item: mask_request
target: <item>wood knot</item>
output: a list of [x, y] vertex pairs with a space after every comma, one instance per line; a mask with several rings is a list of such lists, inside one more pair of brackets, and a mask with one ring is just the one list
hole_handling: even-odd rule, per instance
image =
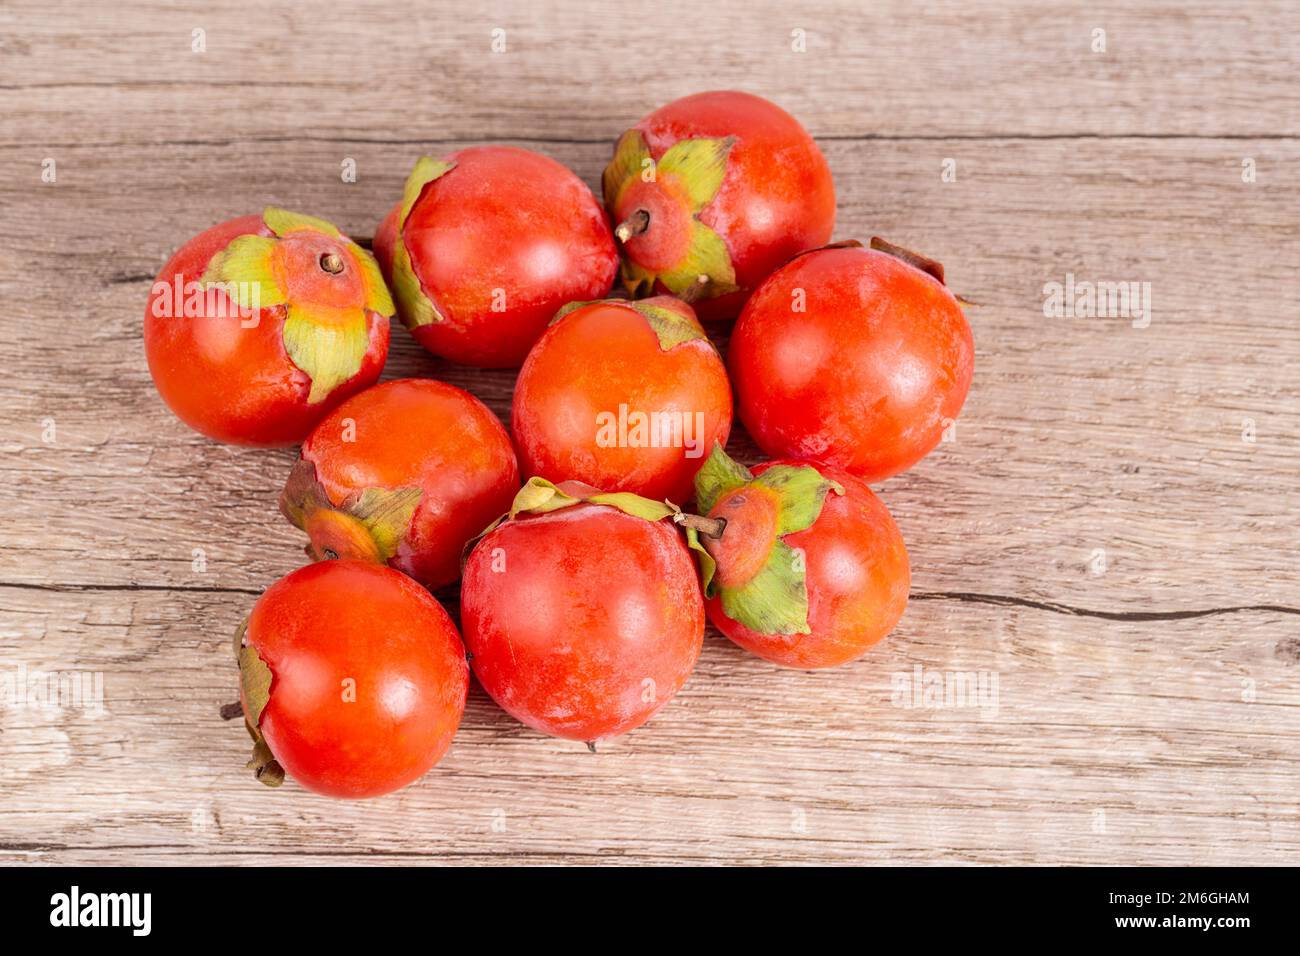
[[1275, 656], [1289, 664], [1300, 663], [1300, 639], [1294, 638], [1288, 638], [1278, 642], [1275, 648]]

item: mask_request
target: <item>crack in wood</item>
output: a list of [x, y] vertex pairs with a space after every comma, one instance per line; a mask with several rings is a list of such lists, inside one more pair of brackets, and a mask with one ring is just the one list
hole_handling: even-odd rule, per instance
[[1255, 611], [1300, 615], [1300, 608], [1269, 604], [1227, 606], [1215, 608], [1178, 611], [1100, 611], [1054, 602], [1040, 601], [1012, 596], [975, 593], [971, 592], [915, 592], [909, 596], [911, 600], [955, 600], [961, 602], [1022, 607], [1067, 615], [1121, 621], [1166, 621], [1190, 619], [1219, 615]]
[[[970, 592], [913, 592], [908, 600], [923, 601], [950, 601], [997, 606], [1018, 607], [1071, 616], [1133, 622], [1182, 620], [1248, 612], [1260, 612], [1300, 615], [1300, 608], [1273, 604], [1238, 605], [1203, 609], [1156, 611], [1102, 611], [1055, 602], [1041, 601], [1016, 596]], [[261, 595], [263, 590], [237, 587], [133, 584], [39, 584], [27, 582], [0, 582], [0, 588], [68, 593], [99, 592], [171, 592]]]

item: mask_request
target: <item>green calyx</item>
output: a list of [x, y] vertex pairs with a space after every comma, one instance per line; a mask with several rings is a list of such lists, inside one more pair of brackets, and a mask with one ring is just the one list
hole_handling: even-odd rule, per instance
[[267, 207], [263, 213], [263, 220], [271, 231], [278, 237], [284, 238], [294, 231], [303, 230], [313, 231], [337, 238], [341, 236], [340, 231], [331, 223], [323, 219], [304, 214], [296, 213], [276, 207]]
[[666, 352], [683, 343], [698, 339], [709, 340], [698, 320], [671, 308], [656, 304], [655, 300], [634, 301], [618, 299], [599, 300], [571, 302], [561, 307], [549, 324], [555, 325], [568, 315], [586, 306], [605, 304], [628, 308], [641, 314], [646, 320], [658, 339], [661, 351]]
[[278, 241], [275, 237], [248, 234], [237, 237], [212, 257], [200, 281], [206, 289], [214, 285], [223, 285], [230, 289], [230, 296], [243, 309], [271, 308], [287, 304], [287, 292], [276, 273], [274, 255]]
[[408, 329], [446, 321], [425, 291], [413, 267], [404, 237], [404, 229], [411, 212], [427, 186], [453, 169], [455, 163], [424, 156], [418, 159], [404, 186], [403, 199], [399, 209], [392, 267], [393, 289], [401, 319]]
[[284, 325], [283, 338], [286, 351], [295, 365], [307, 373], [312, 381], [307, 404], [318, 404], [335, 388], [348, 380], [359, 371], [369, 346], [366, 315], [362, 312], [355, 312], [329, 324], [319, 323], [308, 310], [290, 306]]
[[[546, 479], [534, 476], [516, 494], [509, 511], [491, 524], [466, 544], [462, 560], [466, 559], [480, 541], [498, 527], [523, 515], [540, 515], [583, 504], [591, 504], [612, 507], [626, 514], [653, 522], [668, 518], [679, 524], [684, 516], [680, 508], [670, 501], [658, 502], [635, 494], [623, 492], [598, 492], [588, 495], [571, 495]], [[702, 545], [697, 530], [684, 526], [686, 540], [695, 557], [702, 578], [711, 578], [714, 568], [713, 558]]]
[[[783, 541], [784, 536], [810, 528], [818, 519], [827, 493], [844, 494], [843, 486], [822, 476], [813, 465], [774, 465], [757, 476], [729, 457], [717, 443], [696, 477], [696, 495], [699, 509], [713, 518], [725, 518], [727, 523], [718, 537], [705, 537], [704, 544], [716, 561], [718, 573], [705, 582], [706, 597], [719, 597], [725, 615], [759, 634], [809, 634], [806, 571], [802, 553]], [[742, 565], [755, 569], [738, 579], [735, 570]], [[746, 533], [756, 537], [753, 541], [736, 537]]]
[[386, 563], [395, 556], [410, 527], [415, 512], [424, 494], [420, 487], [368, 488], [352, 493], [339, 505], [334, 504], [318, 478], [315, 463], [301, 457], [291, 472], [280, 499], [280, 510], [289, 521], [309, 536], [306, 553], [316, 561], [344, 557]]
[[[607, 208], [637, 217], [635, 232], [621, 225], [615, 233], [625, 246], [621, 267], [622, 281], [634, 298], [651, 294], [657, 282], [688, 303], [736, 291], [735, 270], [723, 237], [700, 220], [701, 214], [716, 196], [725, 178], [729, 153], [736, 137], [679, 140], [655, 162], [641, 133], [634, 129], [626, 131], [616, 145], [615, 154], [602, 176], [603, 195]], [[689, 240], [686, 254], [670, 268], [651, 269], [641, 264], [626, 244], [636, 236], [655, 229], [646, 209], [635, 208], [635, 191], [652, 182], [660, 193], [683, 205], [685, 214], [689, 216]]]
[[240, 669], [241, 695], [245, 711], [245, 725], [254, 743], [252, 756], [246, 765], [260, 782], [272, 788], [278, 787], [283, 783], [285, 775], [260, 731], [259, 724], [262, 713], [268, 703], [273, 679], [272, 672], [253, 646], [246, 642], [247, 618], [238, 627], [234, 639], [234, 652]]
[[368, 313], [388, 318], [394, 313], [394, 304], [374, 258], [325, 220], [269, 206], [263, 213], [263, 222], [273, 235], [246, 234], [237, 237], [211, 258], [200, 281], [206, 288], [218, 286], [244, 310], [284, 307], [283, 344], [289, 360], [311, 380], [307, 403], [315, 405], [359, 372], [370, 345]]

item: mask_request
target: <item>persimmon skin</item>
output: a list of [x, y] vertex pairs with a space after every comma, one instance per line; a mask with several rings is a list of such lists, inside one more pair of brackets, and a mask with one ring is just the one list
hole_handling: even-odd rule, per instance
[[423, 493], [405, 540], [388, 564], [432, 589], [458, 580], [463, 545], [508, 509], [520, 483], [516, 455], [504, 427], [491, 411], [469, 392], [429, 378], [387, 381], [351, 398], [320, 423], [303, 443], [302, 457], [315, 463], [317, 477], [336, 507], [350, 495], [371, 488], [421, 487]]
[[273, 235], [258, 214], [233, 219], [204, 231], [181, 247], [159, 273], [144, 313], [144, 346], [150, 371], [163, 402], [189, 427], [217, 441], [249, 446], [280, 447], [297, 444], [334, 406], [377, 381], [388, 352], [389, 319], [371, 312], [367, 314], [368, 347], [358, 372], [315, 405], [307, 403], [312, 380], [290, 360], [284, 344], [285, 307], [263, 308], [256, 327], [241, 328], [241, 315], [249, 316], [218, 289], [212, 291], [197, 314], [159, 315], [155, 311], [168, 312], [158, 300], [175, 289], [178, 275], [182, 290], [201, 279], [211, 258], [241, 234]]
[[584, 504], [505, 522], [477, 543], [466, 564], [461, 597], [462, 622], [475, 676], [500, 707], [528, 726], [557, 737], [591, 742], [617, 736], [643, 725], [681, 688], [695, 665], [703, 640], [704, 610], [694, 564], [678, 530], [664, 522], [650, 522], [605, 506]]
[[[446, 156], [456, 167], [428, 185], [410, 213], [401, 235], [424, 290], [445, 320], [416, 327], [411, 334], [428, 351], [461, 364], [491, 368], [518, 367], [558, 309], [570, 301], [600, 299], [609, 293], [617, 272], [618, 256], [608, 221], [597, 198], [571, 170], [548, 157], [517, 147], [478, 145]], [[376, 231], [373, 248], [386, 278], [391, 280], [398, 211], [396, 207]]]
[[[716, 441], [725, 446], [732, 421], [732, 400], [724, 363], [705, 337], [682, 342], [665, 351], [646, 317], [630, 304], [608, 301], [581, 306], [551, 326], [528, 354], [517, 381], [512, 405], [512, 428], [524, 472], [554, 481], [578, 480], [607, 491], [627, 491], [653, 499], [683, 503], [693, 496], [693, 478]], [[598, 424], [619, 416], [620, 405], [641, 414], [681, 413], [683, 426], [680, 445], [675, 435], [662, 435], [663, 447], [630, 447], [631, 443], [610, 445]], [[644, 301], [669, 308], [696, 321], [690, 307], [673, 298], [661, 297]], [[686, 447], [686, 427], [690, 428], [690, 448]]]
[[814, 459], [841, 467], [872, 483], [900, 473], [918, 462], [940, 442], [944, 428], [957, 417], [969, 390], [975, 364], [972, 332], [955, 297], [937, 279], [886, 253], [863, 248], [831, 248], [800, 256], [769, 278], [753, 296], [737, 322], [729, 345], [728, 363], [739, 416], [760, 448], [773, 457]]
[[[756, 286], [794, 255], [827, 244], [832, 234], [837, 206], [831, 170], [815, 141], [795, 118], [771, 101], [743, 91], [712, 91], [686, 96], [655, 110], [636, 124], [656, 160], [682, 139], [737, 137], [727, 156], [728, 169], [717, 194], [699, 218], [723, 238], [731, 257], [739, 291], [694, 302], [694, 308], [703, 321], [734, 319]], [[667, 217], [672, 227], [666, 236], [657, 236], [653, 227], [623, 244], [625, 253], [634, 259], [646, 258], [648, 265], [668, 257], [683, 242], [677, 216]], [[632, 190], [610, 217], [622, 223], [638, 205], [636, 192]], [[661, 251], [655, 247], [662, 242], [668, 247]]]
[[[734, 643], [768, 661], [791, 668], [818, 669], [841, 665], [862, 656], [894, 628], [906, 608], [910, 584], [910, 564], [902, 536], [889, 511], [864, 481], [841, 469], [816, 462], [787, 460], [766, 462], [751, 469], [756, 477], [774, 465], [814, 465], [824, 477], [841, 485], [845, 494], [827, 493], [817, 520], [805, 530], [785, 535], [781, 540], [804, 554], [810, 634], [761, 634], [725, 616], [719, 596], [705, 600], [709, 620]], [[710, 517], [728, 517], [725, 496], [710, 513]], [[770, 547], [769, 539], [748, 542], [765, 556]], [[742, 565], [741, 554], [727, 556], [733, 564]], [[742, 541], [731, 548], [742, 553], [746, 543]]]
[[258, 725], [277, 761], [289, 776], [306, 788], [332, 797], [361, 798], [383, 795], [413, 782], [435, 765], [449, 748], [463, 714], [468, 687], [468, 668], [461, 640], [451, 619], [439, 603], [413, 580], [390, 568], [360, 561], [340, 560], [307, 565], [277, 581], [259, 599], [250, 616], [245, 638], [273, 674], [270, 695]]

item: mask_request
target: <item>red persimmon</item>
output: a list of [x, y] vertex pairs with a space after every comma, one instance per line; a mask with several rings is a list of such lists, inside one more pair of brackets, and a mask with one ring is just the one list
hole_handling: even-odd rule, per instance
[[630, 494], [603, 494], [578, 482], [550, 483], [534, 477], [521, 491], [509, 515], [477, 541], [467, 559], [461, 591], [462, 623], [474, 673], [485, 690], [506, 711], [530, 727], [558, 737], [592, 742], [625, 733], [642, 725], [678, 691], [692, 671], [703, 642], [704, 612], [696, 571], [681, 532], [667, 519], [674, 512], [665, 506]]
[[771, 102], [748, 93], [729, 91], [694, 94], [660, 107], [622, 135], [603, 177], [604, 198], [622, 245], [622, 278], [634, 297], [665, 290], [693, 302], [703, 320], [735, 317], [755, 286], [797, 253], [826, 244], [832, 234], [836, 202], [830, 169], [815, 142], [794, 118]]
[[889, 252], [854, 247], [824, 249], [799, 256], [768, 279], [749, 301], [734, 329], [727, 358], [740, 418], [759, 446], [771, 456], [816, 459], [845, 469], [868, 481], [882, 480], [909, 468], [935, 447], [964, 404], [973, 373], [975, 343], [959, 303], [941, 281], [942, 269], [932, 262], [933, 275]]
[[301, 454], [281, 496], [280, 508], [287, 518], [311, 538], [306, 552], [315, 560], [348, 557], [386, 563], [433, 589], [458, 579], [464, 544], [507, 509], [519, 487], [519, 472], [509, 436], [494, 414], [474, 396], [454, 386], [428, 379], [404, 379], [380, 384], [346, 401], [318, 425], [303, 443]]
[[731, 395], [724, 365], [687, 304], [668, 296], [635, 302], [609, 300], [566, 307], [528, 355], [519, 375], [513, 399], [512, 428], [525, 473], [557, 481], [573, 479], [610, 491], [626, 491], [657, 500], [685, 501], [692, 495], [694, 475], [715, 442], [725, 444], [731, 426]]
[[905, 610], [910, 582], [909, 560], [902, 537], [889, 512], [864, 481], [838, 468], [813, 462], [787, 460], [762, 463], [750, 472], [716, 448], [697, 476], [698, 506], [723, 527], [715, 536], [701, 534], [700, 541], [716, 562], [716, 569], [706, 584], [708, 618], [731, 640], [760, 657], [784, 666], [809, 669], [835, 666], [857, 658], [891, 631]]
[[433, 767], [448, 749], [461, 720], [468, 688], [468, 669], [462, 643], [448, 614], [430, 594], [405, 575], [377, 564], [342, 559], [310, 565], [281, 578], [260, 597], [235, 642], [241, 670], [241, 702], [255, 745], [251, 767], [265, 784], [278, 785], [286, 774], [307, 788], [329, 796], [355, 798], [377, 796], [404, 787]]
[[596, 198], [574, 173], [548, 157], [517, 147], [483, 146], [465, 149], [438, 160], [422, 156], [407, 181], [404, 196], [374, 235], [374, 250], [391, 282], [400, 317], [417, 340], [432, 353], [463, 364], [485, 367], [517, 367], [558, 309], [569, 301], [601, 298], [609, 292], [617, 271], [617, 253], [608, 223]]
[[162, 269], [151, 291], [144, 321], [145, 350], [151, 374], [162, 398], [183, 422], [210, 438], [244, 445], [279, 446], [296, 443], [340, 401], [376, 382], [386, 358], [393, 304], [373, 257], [326, 221], [269, 207], [261, 215], [238, 218], [209, 229], [185, 244]]

